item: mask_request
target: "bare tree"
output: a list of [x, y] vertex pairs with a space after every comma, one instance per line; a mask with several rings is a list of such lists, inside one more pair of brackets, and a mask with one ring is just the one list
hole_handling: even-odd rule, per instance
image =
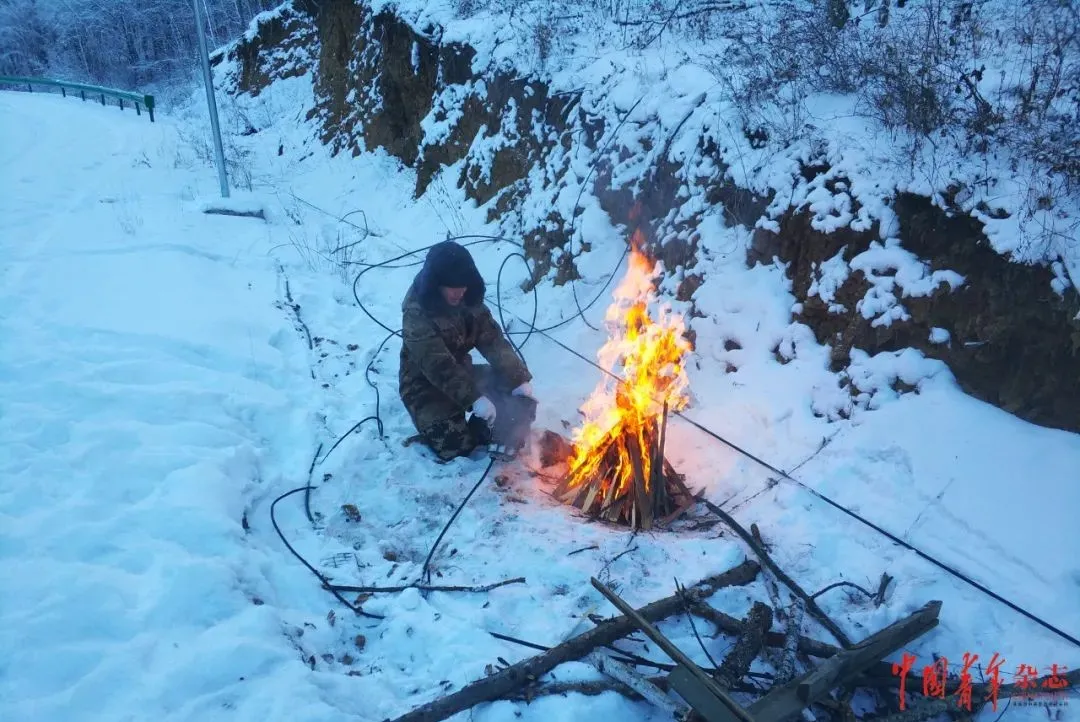
[[[0, 74], [47, 76], [135, 89], [166, 85], [188, 79], [197, 59], [192, 0], [151, 0], [135, 3], [124, 0], [0, 0]], [[239, 34], [255, 15], [278, 4], [275, 0], [197, 0], [204, 5], [207, 36], [215, 46]]]

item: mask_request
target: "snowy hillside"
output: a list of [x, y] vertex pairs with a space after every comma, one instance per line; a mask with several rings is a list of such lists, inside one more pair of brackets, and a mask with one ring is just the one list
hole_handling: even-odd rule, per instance
[[[536, 427], [568, 433], [601, 373], [569, 350], [592, 360], [608, 335], [603, 315], [625, 266], [626, 232], [592, 192], [580, 193], [601, 155], [582, 144], [556, 157], [567, 171], [558, 179], [526, 174], [527, 191], [499, 218], [456, 182], [463, 168], [492, 159], [511, 138], [496, 133], [419, 185], [425, 166], [408, 167], [381, 147], [333, 154], [317, 121], [321, 100], [310, 73], [277, 79], [255, 94], [219, 95], [236, 203], [264, 208], [266, 221], [202, 213], [217, 191], [202, 93], [158, 122], [68, 98], [0, 93], [2, 324], [0, 515], [0, 720], [388, 720], [535, 652], [492, 634], [553, 646], [616, 611], [588, 583], [595, 575], [637, 607], [740, 563], [749, 550], [702, 508], [666, 530], [638, 534], [592, 522], [552, 498], [535, 456], [496, 467], [453, 524], [433, 558], [436, 584], [473, 586], [526, 578], [482, 593], [404, 591], [345, 597], [365, 612], [356, 616], [292, 555], [286, 543], [336, 585], [411, 586], [435, 539], [488, 464], [480, 457], [437, 466], [428, 451], [401, 443], [414, 432], [397, 394], [398, 349], [402, 299], [423, 255], [357, 272], [453, 235], [507, 235], [471, 247], [515, 342], [521, 344], [541, 403]], [[882, 605], [837, 588], [817, 600], [850, 637], [861, 639], [932, 600], [943, 600], [940, 625], [908, 648], [921, 668], [940, 654], [958, 667], [965, 653], [1004, 656], [1003, 679], [1011, 682], [1020, 665], [1080, 669], [1080, 616], [1079, 435], [1032, 425], [963, 393], [946, 364], [910, 349], [871, 355], [854, 350], [847, 372], [863, 396], [839, 386], [825, 347], [792, 314], [797, 298], [781, 264], [747, 266], [755, 225], [732, 223], [688, 183], [660, 228], [675, 238], [693, 214], [694, 267], [665, 270], [663, 290], [696, 331], [689, 372], [692, 406], [669, 428], [668, 456], [693, 490], [762, 532], [777, 563], [811, 593], [843, 579], [873, 589], [884, 572], [895, 578]], [[584, 85], [581, 102], [641, 151], [607, 168], [611, 185], [639, 182], [668, 149], [690, 177], [724, 175], [775, 200], [769, 211], [805, 201], [820, 225], [880, 222], [880, 244], [847, 263], [874, 279], [865, 312], [887, 320], [899, 303], [956, 279], [898, 247], [885, 201], [899, 187], [933, 194], [935, 180], [882, 169], [896, 148], [845, 115], [842, 98], [820, 108], [814, 123], [827, 137], [776, 149], [733, 139], [723, 155], [742, 159], [721, 171], [699, 148], [697, 131], [733, 137], [707, 78], [662, 42], [639, 54], [557, 45], [586, 39], [555, 34], [544, 62], [553, 88]], [[482, 704], [459, 719], [661, 719], [655, 708], [609, 692]], [[466, 22], [426, 4], [397, 5], [415, 27], [441, 22], [444, 42], [468, 40], [480, 68], [525, 56], [522, 26], [483, 13]], [[519, 259], [504, 260], [552, 208], [574, 222], [577, 283], [556, 285], [559, 250], [535, 295], [519, 287], [529, 274]], [[697, 663], [723, 654], [733, 640], [677, 615], [659, 627]], [[1062, 631], [1058, 635], [825, 502], [825, 496]], [[768, 592], [759, 583], [722, 590], [709, 603], [739, 619]], [[802, 179], [798, 165], [819, 155], [848, 179], [846, 192], [824, 177]], [[986, 226], [998, 251], [1019, 248], [1015, 214]], [[828, 302], [847, 270], [824, 266], [814, 289]], [[576, 661], [552, 673], [559, 682], [599, 678], [596, 669]], [[453, 129], [426, 115], [421, 152]], [[793, 475], [785, 480], [700, 428]], [[231, 89], [238, 68], [228, 59], [217, 67], [218, 82]], [[1010, 718], [1045, 719], [1045, 708], [1014, 705]], [[978, 172], [958, 153], [943, 178]], [[626, 650], [666, 663], [654, 646], [634, 642]], [[832, 643], [829, 633], [808, 617], [802, 633]], [[682, 300], [677, 287], [695, 274], [705, 281]], [[1078, 217], [1066, 197], [1054, 223]], [[315, 50], [297, 46], [282, 67]], [[676, 132], [693, 111], [694, 135]]]

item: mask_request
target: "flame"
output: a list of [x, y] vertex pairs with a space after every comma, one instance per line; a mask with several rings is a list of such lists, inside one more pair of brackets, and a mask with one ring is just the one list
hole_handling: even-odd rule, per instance
[[[649, 314], [648, 307], [656, 298], [653, 277], [654, 266], [640, 250], [643, 238], [639, 230], [632, 235], [628, 272], [612, 295], [614, 299], [605, 316], [610, 338], [598, 352], [599, 365], [619, 377], [622, 383], [606, 373], [581, 408], [586, 420], [573, 434], [574, 453], [569, 464], [570, 489], [589, 481], [601, 483], [600, 491], [606, 498], [617, 498], [634, 484], [634, 467], [627, 445], [635, 441], [643, 463], [642, 475], [647, 486], [651, 477], [652, 449], [666, 401], [669, 411], [683, 410], [688, 402], [688, 381], [682, 361], [691, 348], [684, 337], [683, 319], [666, 308], [660, 309], [656, 320]], [[613, 444], [617, 460], [610, 470], [600, 468], [606, 459], [612, 458], [609, 449]]]

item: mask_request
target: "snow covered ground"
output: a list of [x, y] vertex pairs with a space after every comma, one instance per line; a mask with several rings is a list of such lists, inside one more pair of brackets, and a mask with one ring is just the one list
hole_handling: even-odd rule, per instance
[[[362, 604], [376, 619], [353, 616], [287, 551], [270, 522], [270, 502], [306, 482], [313, 457], [374, 410], [375, 396], [363, 372], [387, 333], [355, 307], [352, 268], [326, 261], [319, 253], [355, 242], [349, 261], [374, 263], [455, 234], [485, 232], [482, 213], [441, 182], [418, 203], [410, 199], [413, 177], [381, 154], [330, 159], [294, 117], [311, 96], [303, 78], [280, 83], [260, 98], [269, 119], [257, 135], [229, 140], [247, 149], [254, 195], [239, 202], [265, 206], [268, 220], [204, 214], [218, 187], [212, 166], [191, 154], [189, 139], [206, 133], [201, 116], [148, 119], [72, 99], [0, 93], [3, 339], [0, 494], [0, 720], [387, 719], [468, 683], [501, 657], [511, 663], [533, 652], [487, 635], [497, 631], [549, 646], [589, 627], [585, 615], [615, 611], [587, 584], [591, 575], [610, 582], [636, 606], [742, 561], [746, 550], [721, 529], [638, 534], [590, 524], [543, 493], [549, 487], [520, 468], [498, 468], [457, 519], [434, 560], [435, 584], [485, 584], [523, 575], [528, 581], [482, 594], [377, 594]], [[1080, 635], [1079, 437], [1032, 426], [959, 393], [944, 367], [905, 355], [866, 358], [863, 369], [880, 407], [834, 424], [814, 415], [815, 403], [835, 392], [822, 349], [788, 320], [792, 299], [779, 269], [743, 266], [747, 232], [707, 223], [709, 290], [699, 302], [698, 351], [689, 372], [696, 402], [686, 415], [782, 469], [793, 468], [825, 444], [794, 476], [1076, 637]], [[785, 481], [770, 488], [766, 471], [683, 421], [674, 421], [669, 456], [693, 487], [761, 529], [781, 566], [811, 592], [844, 578], [873, 588], [883, 571], [897, 579], [881, 608], [838, 589], [820, 603], [852, 637], [862, 638], [933, 599], [944, 600], [940, 626], [911, 647], [920, 669], [936, 652], [959, 664], [964, 652], [1004, 656], [1006, 679], [1021, 665], [1077, 669], [1080, 650]], [[310, 525], [299, 493], [277, 504], [277, 523], [295, 549], [337, 584], [390, 585], [414, 583], [436, 535], [487, 464], [479, 458], [438, 467], [424, 449], [400, 444], [413, 431], [396, 395], [397, 339], [389, 340], [372, 363], [385, 438], [368, 422], [314, 466]], [[600, 372], [536, 334], [524, 347], [542, 403], [537, 426], [565, 430]], [[655, 710], [610, 694], [483, 704], [464, 719], [658, 719]], [[383, 323], [394, 329], [414, 267], [372, 270], [356, 283], [356, 294]], [[598, 226], [590, 273], [577, 291], [592, 299], [620, 254], [616, 229]], [[712, 604], [738, 617], [767, 594], [759, 585], [722, 591]], [[570, 289], [543, 287], [538, 322], [547, 325], [571, 314]], [[604, 337], [577, 320], [552, 335], [591, 358]], [[508, 263], [502, 291], [506, 309], [528, 319], [532, 300], [514, 287], [525, 271]], [[491, 290], [509, 243], [473, 247]], [[660, 627], [695, 660], [706, 660], [684, 619]], [[910, 374], [921, 393], [891, 399], [889, 381]], [[560, 680], [598, 676], [584, 664], [568, 664], [553, 673]], [[786, 341], [793, 360], [781, 365], [771, 350]], [[831, 643], [829, 633], [807, 620], [805, 633]], [[1026, 706], [1008, 714], [1043, 719], [1046, 711]], [[599, 326], [605, 298], [587, 314]], [[342, 505], [355, 504], [362, 518], [350, 521]], [[731, 641], [705, 638], [718, 655]]]

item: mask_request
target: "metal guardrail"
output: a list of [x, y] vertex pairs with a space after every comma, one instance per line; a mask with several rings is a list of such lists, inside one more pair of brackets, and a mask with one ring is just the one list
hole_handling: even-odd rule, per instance
[[12, 85], [25, 86], [29, 92], [33, 92], [33, 86], [59, 87], [65, 98], [68, 90], [77, 91], [83, 100], [87, 100], [87, 93], [100, 97], [102, 105], [106, 105], [106, 97], [117, 98], [119, 106], [123, 111], [125, 99], [130, 101], [139, 115], [141, 115], [141, 107], [146, 107], [151, 122], [154, 122], [154, 113], [155, 103], [153, 95], [147, 95], [86, 84], [42, 78], [11, 76], [0, 76], [0, 85]]

